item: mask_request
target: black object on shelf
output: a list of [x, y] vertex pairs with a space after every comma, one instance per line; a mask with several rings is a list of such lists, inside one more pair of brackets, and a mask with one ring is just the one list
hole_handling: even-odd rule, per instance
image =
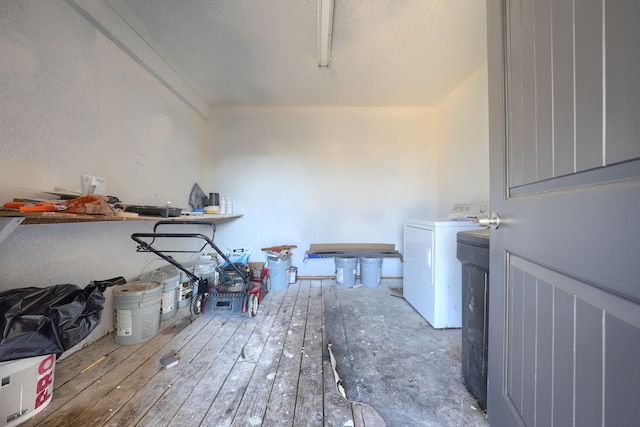
[[158, 216], [166, 218], [169, 217], [179, 217], [182, 211], [182, 208], [174, 208], [153, 206], [135, 205], [130, 205], [125, 207], [125, 211], [130, 212], [137, 213], [141, 215], [148, 216]]
[[487, 382], [489, 293], [489, 229], [457, 232], [457, 257], [462, 264], [462, 381], [481, 406], [486, 410], [487, 402]]

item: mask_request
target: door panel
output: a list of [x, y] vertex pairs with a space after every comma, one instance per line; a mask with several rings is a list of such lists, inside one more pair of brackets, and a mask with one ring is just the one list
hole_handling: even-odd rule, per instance
[[[544, 92], [550, 91], [553, 95], [553, 102], [551, 111], [553, 119], [552, 126], [552, 141], [554, 148], [553, 177], [574, 173], [574, 98], [573, 94], [574, 80], [573, 43], [573, 30], [572, 1], [552, 1], [551, 11], [552, 75], [551, 87], [539, 89]], [[508, 31], [516, 32], [518, 27], [516, 26]], [[523, 52], [522, 55], [530, 55], [532, 52]], [[527, 120], [534, 120], [534, 117], [527, 117]], [[528, 100], [532, 102], [536, 100]]]
[[491, 231], [491, 259], [488, 404], [487, 413], [492, 426], [626, 426], [637, 425], [640, 337], [640, 227], [637, 223], [640, 210], [640, 85], [636, 84], [640, 69], [640, 2], [633, 0], [488, 0], [488, 28], [491, 177], [491, 210], [501, 214], [501, 227]]
[[[509, 270], [505, 291], [504, 316], [507, 330], [503, 358], [505, 362], [502, 392], [510, 409], [521, 425], [532, 426], [566, 425], [595, 426], [607, 421], [616, 426], [620, 425], [620, 417], [635, 411], [634, 399], [639, 395], [634, 385], [640, 384], [640, 364], [634, 351], [640, 351], [640, 306], [628, 300], [511, 254], [508, 258]], [[489, 405], [488, 412], [491, 421], [493, 408]], [[490, 358], [496, 357], [490, 348]]]
[[638, 33], [639, 19], [637, 10], [640, 6], [636, 0], [607, 0], [605, 10], [607, 21], [612, 24], [606, 26], [605, 35], [607, 47], [606, 56], [606, 91], [607, 95], [606, 112], [606, 128], [607, 142], [605, 151], [608, 164], [624, 161], [633, 158], [640, 157], [640, 103], [640, 86], [637, 79], [640, 74], [640, 37]]
[[[617, 53], [630, 51], [632, 56], [640, 56], [630, 44], [639, 42], [637, 35], [617, 28], [613, 30], [607, 27], [607, 46], [613, 46], [607, 51], [607, 65], [622, 68], [603, 79], [603, 6], [594, 0], [581, 2], [540, 0], [534, 2], [522, 0], [508, 2], [507, 24], [510, 37], [506, 42], [508, 67], [507, 71], [510, 143], [509, 162], [511, 166], [509, 180], [511, 187], [587, 170], [635, 158], [640, 155], [640, 127], [632, 118], [640, 115], [636, 104], [640, 91], [634, 87], [620, 87], [620, 81], [632, 81], [631, 76], [640, 74], [640, 69], [629, 63], [626, 54], [621, 58]], [[607, 100], [613, 100], [616, 106], [607, 117], [622, 123], [603, 132], [604, 97], [608, 92]], [[618, 8], [611, 6], [605, 10], [616, 18], [608, 17], [609, 22], [620, 22]], [[612, 58], [608, 58], [610, 51], [615, 50]], [[606, 131], [608, 137], [605, 144], [603, 137]], [[624, 101], [624, 108], [620, 108], [619, 101]], [[631, 20], [627, 14], [622, 22]], [[627, 134], [619, 134], [623, 128]]]
[[552, 81], [552, 70], [551, 23], [548, 18], [551, 14], [551, 0], [540, 0], [534, 2], [534, 17], [536, 25], [534, 33], [535, 53], [535, 64], [536, 88], [535, 101], [536, 133], [535, 146], [536, 150], [537, 180], [545, 180], [553, 177], [553, 157], [552, 118], [553, 92], [537, 89], [551, 87]]
[[622, 331], [618, 334], [608, 334], [605, 339], [607, 348], [614, 349], [624, 349], [624, 351], [614, 351], [606, 355], [605, 363], [607, 375], [604, 386], [604, 397], [606, 408], [605, 421], [608, 426], [636, 426], [638, 422], [638, 384], [640, 384], [640, 369], [638, 359], [640, 352], [640, 338], [639, 325], [607, 313], [605, 323], [616, 330]]
[[576, 1], [575, 6], [575, 53], [568, 58], [575, 57], [575, 68], [579, 71], [575, 76], [575, 171], [582, 171], [602, 166], [604, 163], [602, 145], [603, 141], [602, 122], [603, 113], [602, 92], [591, 88], [602, 88], [602, 73], [602, 38], [602, 3], [594, 1]]

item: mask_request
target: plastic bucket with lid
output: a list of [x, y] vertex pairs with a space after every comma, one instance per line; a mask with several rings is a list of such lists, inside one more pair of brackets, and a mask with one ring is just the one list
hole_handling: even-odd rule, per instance
[[198, 277], [203, 279], [207, 279], [207, 284], [209, 288], [211, 288], [217, 285], [219, 280], [219, 274], [216, 268], [218, 265], [216, 261], [210, 260], [198, 260], [192, 262], [193, 268], [193, 273]]
[[287, 290], [289, 283], [289, 276], [288, 271], [291, 266], [291, 259], [289, 258], [268, 257], [268, 275], [270, 279], [271, 290]]
[[336, 273], [336, 284], [340, 286], [349, 287], [354, 287], [356, 280], [357, 258], [353, 257], [335, 257]]
[[159, 282], [147, 281], [134, 281], [125, 285], [113, 287], [115, 342], [121, 345], [130, 345], [140, 343], [152, 338], [158, 333], [160, 322], [160, 307], [162, 295], [162, 286]]
[[0, 362], [0, 377], [2, 381], [0, 395], [0, 426], [11, 427], [19, 425], [43, 411], [52, 400], [54, 389], [54, 375], [56, 358], [55, 354], [45, 355]]
[[178, 298], [180, 283], [180, 275], [177, 269], [173, 265], [169, 265], [146, 273], [140, 276], [140, 281], [152, 281], [162, 283], [162, 292], [160, 312], [160, 320], [163, 321], [171, 318], [176, 314], [178, 306]]
[[362, 284], [368, 287], [376, 287], [380, 285], [381, 281], [381, 272], [382, 258], [360, 257], [360, 276]]

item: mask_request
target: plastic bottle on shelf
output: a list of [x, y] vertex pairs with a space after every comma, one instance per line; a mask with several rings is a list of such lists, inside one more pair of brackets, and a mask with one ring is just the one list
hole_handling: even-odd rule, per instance
[[233, 203], [230, 197], [228, 197], [226, 201], [226, 209], [225, 211], [227, 215], [232, 215], [233, 213]]
[[227, 213], [226, 201], [224, 197], [220, 197], [219, 214], [224, 215]]

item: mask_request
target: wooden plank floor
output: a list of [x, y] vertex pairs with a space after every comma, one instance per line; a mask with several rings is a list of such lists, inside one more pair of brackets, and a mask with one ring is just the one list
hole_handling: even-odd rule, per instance
[[[153, 339], [139, 344], [124, 346], [117, 345], [112, 334], [61, 360], [56, 364], [53, 400], [43, 412], [25, 422], [24, 426], [278, 426], [385, 426], [384, 422], [376, 410], [365, 404], [349, 402], [338, 393], [328, 351], [324, 326], [323, 286], [320, 280], [302, 280], [285, 291], [272, 291], [260, 304], [258, 313], [254, 318], [239, 314], [202, 315], [192, 319], [186, 307], [180, 309], [174, 318], [163, 323], [161, 330]], [[179, 365], [164, 370], [159, 360], [162, 356], [175, 353], [179, 355]]]

